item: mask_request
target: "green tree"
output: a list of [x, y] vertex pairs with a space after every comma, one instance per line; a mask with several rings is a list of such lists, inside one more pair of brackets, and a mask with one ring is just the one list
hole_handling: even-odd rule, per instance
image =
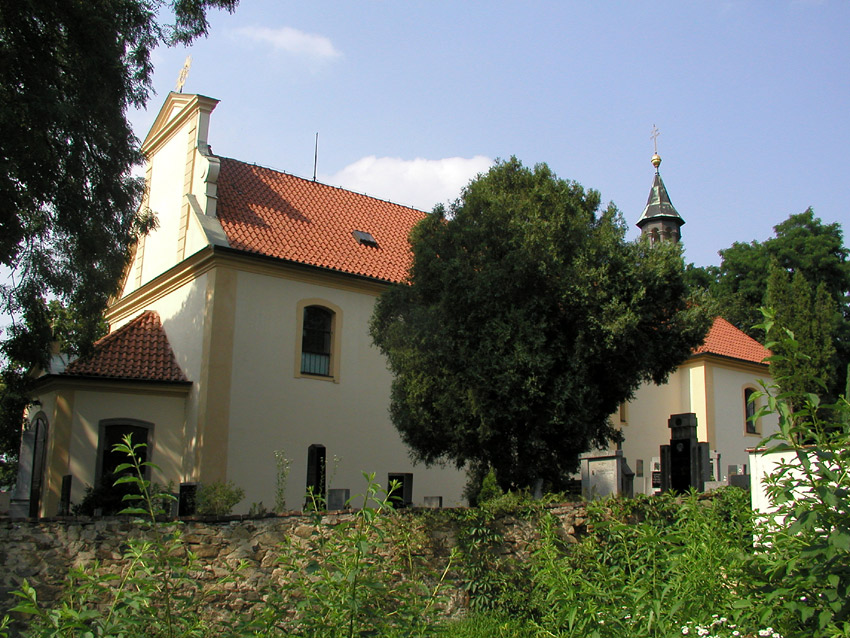
[[[764, 339], [764, 334], [755, 326], [763, 321], [759, 308], [768, 304], [768, 285], [772, 264], [776, 264], [781, 270], [792, 275], [799, 272], [811, 288], [810, 295], [813, 300], [820, 286], [830, 298], [836, 311], [834, 319], [827, 324], [832, 331], [833, 358], [831, 364], [833, 372], [828, 382], [828, 388], [831, 395], [836, 397], [844, 386], [844, 372], [850, 360], [850, 250], [844, 244], [842, 228], [838, 223], [824, 224], [809, 207], [804, 213], [793, 215], [774, 227], [774, 236], [764, 241], [736, 242], [729, 248], [720, 251], [721, 263], [719, 268], [710, 267], [706, 269], [693, 268], [689, 275], [689, 282], [693, 287], [707, 289], [716, 302], [719, 313], [753, 338]], [[803, 339], [801, 347], [806, 348], [813, 342]], [[799, 333], [802, 325], [797, 321], [794, 330]], [[805, 352], [810, 356], [820, 356], [815, 352]], [[818, 330], [813, 326], [806, 330]]]
[[[782, 339], [778, 327], [774, 327], [775, 334], [767, 334], [765, 339], [776, 344], [773, 349], [774, 357], [771, 361], [771, 376], [775, 379], [783, 379], [782, 391], [799, 399], [809, 392], [821, 394], [835, 376], [835, 352], [833, 335], [837, 322], [837, 314], [834, 302], [823, 281], [814, 289], [798, 269], [792, 276], [774, 262], [770, 268], [766, 297], [767, 306], [774, 310], [776, 325], [791, 331], [794, 336], [793, 340]], [[788, 343], [801, 352], [803, 356], [796, 356], [786, 350]]]
[[8, 362], [2, 378], [6, 390], [2, 397], [2, 450], [16, 451], [21, 409], [26, 400], [26, 371], [47, 362], [54, 333], [47, 301], [57, 299], [73, 312], [78, 347], [83, 351], [95, 339], [109, 295], [115, 293], [133, 243], [155, 223], [149, 212], [139, 207], [144, 184], [129, 173], [141, 160], [140, 146], [126, 118], [128, 108], [144, 106], [151, 91], [151, 53], [157, 45], [185, 44], [207, 33], [206, 10], [212, 7], [234, 10], [238, 0], [95, 0], [91, 2], [69, 2], [65, 0], [0, 0], [0, 202], [0, 264], [14, 272], [14, 285], [2, 287], [2, 311], [15, 317], [0, 349]]
[[594, 446], [604, 446], [617, 435], [608, 418], [646, 379], [659, 383], [703, 340], [709, 320], [699, 306], [687, 304], [680, 247], [668, 243], [650, 248], [648, 242], [625, 242], [625, 224], [612, 204], [600, 211], [600, 194], [556, 177], [544, 163], [531, 170], [512, 157], [470, 183], [448, 211], [439, 206], [411, 232], [413, 261], [407, 282], [390, 288], [378, 300], [370, 327], [374, 342], [387, 357], [394, 376], [391, 395], [391, 418], [415, 458], [428, 464], [442, 462], [494, 468], [501, 488], [529, 487], [542, 478], [553, 489], [563, 488], [566, 477], [577, 468], [578, 455]]

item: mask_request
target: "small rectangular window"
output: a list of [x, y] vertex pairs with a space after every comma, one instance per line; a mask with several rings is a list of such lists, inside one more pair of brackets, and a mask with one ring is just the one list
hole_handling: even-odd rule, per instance
[[325, 509], [326, 489], [326, 449], [324, 445], [318, 444], [313, 444], [308, 447], [306, 491], [307, 498], [304, 509]]

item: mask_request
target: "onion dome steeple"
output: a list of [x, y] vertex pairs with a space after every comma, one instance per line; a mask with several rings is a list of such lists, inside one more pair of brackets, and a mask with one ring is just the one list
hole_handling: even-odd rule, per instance
[[[656, 149], [651, 161], [656, 170], [654, 178], [645, 209], [636, 224], [641, 230], [642, 236], [647, 235], [653, 243], [662, 240], [671, 240], [677, 243], [681, 236], [680, 228], [685, 222], [676, 210], [672, 204], [658, 169], [662, 160]], [[654, 129], [652, 138], [657, 138], [658, 130]]]

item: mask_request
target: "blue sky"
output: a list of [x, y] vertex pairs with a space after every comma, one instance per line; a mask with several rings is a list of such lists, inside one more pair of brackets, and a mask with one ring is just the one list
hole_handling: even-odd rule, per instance
[[204, 94], [222, 100], [213, 115], [210, 137], [214, 152], [311, 178], [317, 131], [319, 180], [424, 209], [456, 198], [466, 182], [496, 159], [515, 155], [527, 165], [546, 161], [560, 177], [575, 180], [616, 204], [631, 226], [641, 213], [653, 178], [651, 128], [658, 126], [661, 171], [674, 205], [686, 221], [683, 231], [687, 260], [703, 265], [720, 263], [716, 252], [736, 241], [765, 240], [775, 224], [811, 206], [822, 220], [848, 226], [850, 130], [850, 2], [832, 0], [597, 2], [483, 2], [378, 0], [294, 2], [243, 0], [236, 13], [212, 12], [210, 36], [187, 49], [159, 49], [155, 55], [155, 91], [147, 110], [130, 114], [138, 137], [143, 138], [168, 90], [172, 90], [187, 53], [194, 59], [183, 92]]

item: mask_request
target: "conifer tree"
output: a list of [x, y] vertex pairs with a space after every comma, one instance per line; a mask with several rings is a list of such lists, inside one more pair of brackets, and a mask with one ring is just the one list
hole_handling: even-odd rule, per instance
[[786, 386], [781, 389], [798, 398], [807, 393], [823, 394], [834, 378], [836, 362], [833, 342], [838, 315], [834, 302], [823, 281], [814, 288], [798, 270], [792, 276], [774, 262], [770, 268], [766, 297], [767, 305], [775, 311], [776, 324], [791, 331], [794, 336], [793, 345], [801, 351], [802, 356], [794, 356], [783, 350], [783, 343], [788, 343], [778, 334], [769, 334], [765, 336], [767, 340], [779, 344], [773, 348], [776, 358], [771, 362], [771, 376], [776, 379], [783, 379]]

